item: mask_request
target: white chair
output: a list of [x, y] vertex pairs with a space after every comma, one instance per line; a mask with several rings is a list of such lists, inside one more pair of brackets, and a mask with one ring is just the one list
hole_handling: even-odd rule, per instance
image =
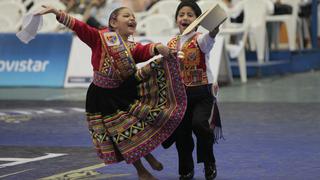
[[181, 1], [175, 0], [162, 0], [154, 4], [147, 12], [146, 10], [146, 15], [148, 16], [152, 14], [162, 14], [167, 16], [173, 20], [175, 19], [175, 15], [176, 9], [180, 2]]
[[13, 1], [0, 1], [0, 16], [7, 18], [13, 24], [15, 31], [19, 30], [22, 24], [22, 19], [26, 12], [26, 10], [25, 6], [21, 3]]
[[197, 2], [197, 3], [201, 9], [202, 11], [203, 12], [209, 8], [215, 3], [218, 3], [221, 4], [219, 3], [223, 4], [221, 3], [225, 4], [221, 1], [217, 0], [201, 0]]
[[[245, 52], [246, 54], [245, 46], [247, 41], [248, 31], [248, 25], [244, 23], [241, 24], [237, 23], [231, 23], [230, 18], [232, 13], [228, 7], [223, 3], [219, 1], [219, 5], [227, 12], [228, 16], [228, 18], [222, 26], [219, 33], [225, 37], [225, 47], [228, 53], [231, 58], [237, 58], [239, 69], [241, 82], [246, 84], [247, 80], [246, 57]], [[236, 38], [235, 42], [231, 42], [231, 36], [236, 37]], [[240, 39], [238, 38], [241, 37]]]
[[268, 48], [266, 26], [266, 16], [273, 13], [273, 3], [266, 0], [244, 0], [236, 4], [235, 11], [240, 11], [237, 9], [241, 9], [244, 10], [244, 20], [243, 25], [248, 28], [248, 38], [251, 50], [256, 50], [258, 62], [258, 64], [262, 64], [266, 61], [268, 60], [269, 51]]
[[237, 58], [239, 69], [241, 82], [246, 84], [247, 80], [246, 57], [245, 52], [246, 54], [245, 47], [247, 40], [248, 33], [248, 29], [244, 27], [241, 28], [222, 28], [219, 33], [222, 35], [227, 36], [242, 36], [240, 40], [237, 42], [233, 43], [225, 41], [225, 46], [228, 53], [231, 58]]
[[[146, 11], [140, 12], [135, 13], [136, 18], [138, 22], [142, 21], [142, 20], [151, 15], [156, 14], [160, 14], [168, 16], [171, 20], [172, 24], [172, 26], [175, 26], [175, 17], [176, 9], [178, 6], [180, 2], [180, 0], [161, 0], [154, 4], [150, 9]], [[171, 33], [176, 34], [177, 30], [178, 29], [174, 29]]]
[[[281, 0], [282, 3], [290, 5], [292, 8], [292, 14], [278, 15], [271, 15], [267, 16], [266, 21], [268, 22], [280, 24], [281, 22], [285, 24], [287, 32], [288, 42], [290, 51], [291, 50], [296, 50], [296, 40], [298, 29], [298, 16], [299, 6], [300, 0]], [[278, 35], [277, 31], [274, 33], [272, 34]], [[302, 41], [300, 41], [300, 45], [302, 45]], [[300, 39], [302, 38], [300, 35]], [[279, 28], [279, 26], [276, 27]], [[275, 42], [276, 44], [278, 43], [276, 42]]]
[[[245, 46], [247, 39], [248, 32], [248, 28], [243, 24], [241, 24], [231, 23], [230, 18], [231, 14], [230, 10], [227, 6], [226, 4], [221, 1], [211, 1], [207, 0], [205, 1], [199, 1], [199, 5], [202, 10], [203, 11], [204, 11], [210, 7], [211, 7], [213, 3], [218, 3], [221, 8], [227, 13], [228, 17], [228, 18], [221, 26], [219, 34], [223, 36], [224, 38], [224, 44], [226, 51], [227, 49], [228, 55], [232, 58], [237, 58], [239, 69], [241, 81], [242, 83], [246, 83], [247, 81], [246, 61], [245, 50]], [[241, 36], [241, 38], [239, 41], [232, 43], [230, 41], [230, 37], [233, 36], [237, 36], [237, 37]]]
[[[232, 58], [236, 58], [238, 62], [240, 77], [242, 83], [246, 83], [247, 81], [246, 52], [245, 46], [247, 42], [248, 31], [248, 27], [246, 24], [232, 23], [231, 24], [230, 18], [232, 13], [225, 3], [219, 1], [219, 5], [225, 10], [228, 16], [228, 18], [222, 26], [219, 33], [225, 37], [225, 47], [227, 51], [229, 56]], [[232, 40], [235, 42], [231, 42], [231, 36], [237, 38]]]
[[[54, 32], [58, 30], [59, 24], [56, 19], [56, 16], [52, 14], [48, 14], [43, 16], [43, 25], [39, 32]], [[62, 3], [60, 1], [52, 0], [40, 0], [33, 2], [35, 3], [31, 8], [29, 11], [32, 12], [36, 12], [42, 9], [41, 5], [49, 5], [54, 7], [57, 9], [61, 10], [65, 10], [66, 8], [66, 6]]]
[[16, 30], [15, 28], [9, 19], [5, 17], [0, 16], [0, 33], [2, 33], [15, 32]]
[[171, 31], [173, 30], [173, 26], [172, 19], [171, 20], [168, 16], [161, 14], [154, 14], [145, 18], [139, 22], [138, 21], [137, 32], [141, 34], [145, 34], [147, 36], [160, 36], [171, 35]]

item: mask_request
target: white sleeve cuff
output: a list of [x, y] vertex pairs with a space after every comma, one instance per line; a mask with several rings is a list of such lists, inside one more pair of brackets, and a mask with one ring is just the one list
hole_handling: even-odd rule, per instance
[[204, 34], [199, 35], [199, 37], [197, 39], [198, 44], [200, 48], [203, 53], [209, 53], [213, 47], [215, 40], [214, 38], [210, 37], [209, 32]]

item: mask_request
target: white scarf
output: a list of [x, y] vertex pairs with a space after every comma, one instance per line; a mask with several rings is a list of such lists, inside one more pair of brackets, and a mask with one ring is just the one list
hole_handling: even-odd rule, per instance
[[29, 13], [31, 14], [28, 14], [24, 17], [22, 25], [22, 30], [17, 33], [16, 34], [16, 35], [22, 42], [26, 44], [29, 43], [30, 40], [34, 39], [37, 33], [41, 28], [43, 23], [43, 20], [41, 15], [36, 15], [36, 17], [33, 13]]

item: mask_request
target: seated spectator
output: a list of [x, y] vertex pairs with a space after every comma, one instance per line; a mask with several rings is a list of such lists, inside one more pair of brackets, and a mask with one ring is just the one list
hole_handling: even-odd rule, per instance
[[[98, 9], [99, 9], [105, 6], [106, 2], [106, 0], [90, 0], [92, 1], [86, 0], [59, 0], [67, 6], [66, 12], [69, 13], [78, 14], [82, 15], [82, 19], [81, 20], [91, 26], [100, 29], [98, 28], [102, 28], [104, 25], [97, 20], [95, 16], [96, 16]], [[107, 23], [106, 21], [105, 24]]]
[[[87, 24], [91, 26], [100, 29], [98, 28], [102, 28], [105, 26], [101, 23], [100, 23], [96, 16], [97, 16], [99, 9], [104, 7], [106, 4], [106, 0], [93, 0], [91, 1], [90, 2], [88, 6], [87, 4], [83, 17], [83, 21], [87, 23]], [[108, 22], [104, 22], [105, 25]]]
[[282, 3], [281, 0], [274, 0], [274, 15], [292, 14], [292, 7], [290, 5]]
[[[281, 0], [264, 0], [267, 4], [268, 6], [268, 10], [269, 14], [285, 14], [287, 13], [290, 14], [292, 12], [292, 7], [286, 4], [281, 3]], [[243, 10], [241, 11], [239, 11], [235, 10], [238, 11], [233, 13], [233, 17], [231, 17], [231, 22], [236, 23], [242, 23], [244, 18], [244, 14]], [[232, 9], [242, 2], [244, 0], [223, 0], [223, 2], [227, 4], [228, 7]], [[291, 11], [289, 10], [291, 7]]]
[[76, 0], [60, 0], [60, 2], [64, 3], [66, 6], [67, 7], [66, 10], [67, 13], [79, 14], [83, 14], [84, 12], [84, 8], [85, 6], [84, 1]]

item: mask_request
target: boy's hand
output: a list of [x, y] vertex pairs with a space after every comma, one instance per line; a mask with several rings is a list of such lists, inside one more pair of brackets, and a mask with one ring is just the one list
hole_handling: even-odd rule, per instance
[[212, 94], [216, 97], [218, 95], [219, 87], [218, 83], [213, 83], [212, 86]]
[[44, 8], [44, 9], [34, 15], [43, 15], [47, 14], [52, 13], [56, 15], [60, 14], [59, 13], [59, 11], [53, 7], [44, 5], [41, 6]]
[[215, 37], [219, 32], [219, 26], [217, 27], [211, 31], [210, 30], [209, 34], [211, 38], [215, 38]]

